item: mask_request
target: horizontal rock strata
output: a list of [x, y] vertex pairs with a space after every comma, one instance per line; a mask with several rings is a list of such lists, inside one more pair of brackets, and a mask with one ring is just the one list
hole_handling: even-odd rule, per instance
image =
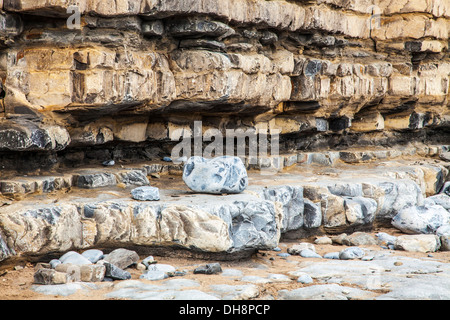
[[[448, 218], [446, 203], [449, 197], [444, 193], [434, 196], [443, 185], [442, 176], [448, 176], [448, 166], [438, 164], [422, 166], [411, 163], [391, 162], [390, 166], [360, 167], [335, 168], [334, 174], [320, 180], [316, 178], [317, 167], [311, 167], [310, 171], [296, 171], [266, 175], [255, 173], [249, 175], [250, 185], [244, 193], [233, 195], [213, 195], [193, 193], [186, 187], [179, 189], [169, 187], [160, 191], [160, 201], [145, 202], [132, 200], [131, 191], [134, 187], [122, 189], [114, 185], [91, 187], [88, 198], [83, 190], [75, 185], [62, 201], [58, 201], [58, 194], [51, 194], [45, 199], [42, 195], [30, 194], [21, 201], [5, 202], [1, 208], [0, 221], [0, 248], [2, 261], [24, 257], [50, 255], [71, 250], [83, 250], [94, 248], [132, 247], [144, 252], [175, 250], [201, 256], [208, 256], [226, 260], [247, 257], [257, 250], [267, 250], [276, 248], [281, 238], [298, 239], [315, 234], [336, 234], [358, 230], [369, 230], [380, 224], [396, 226], [403, 219], [415, 219], [413, 215], [404, 214], [416, 210], [419, 214], [427, 203]], [[449, 224], [442, 219], [436, 219], [432, 235], [441, 227]], [[445, 232], [440, 229], [439, 236], [445, 240]], [[161, 177], [167, 183], [172, 177]], [[408, 225], [414, 225], [414, 221], [406, 220]], [[434, 190], [431, 197], [426, 191]], [[99, 168], [98, 177], [103, 174]]]
[[[192, 130], [193, 120], [201, 120], [208, 126], [225, 133], [225, 129], [250, 128], [270, 134], [272, 129], [279, 128], [282, 135], [290, 135], [288, 139], [281, 138], [281, 148], [293, 151], [352, 145], [397, 145], [419, 139], [448, 144], [448, 138], [440, 133], [449, 127], [449, 68], [448, 45], [450, 6], [444, 1], [318, 1], [265, 1], [261, 0], [191, 1], [115, 0], [113, 5], [94, 0], [52, 1], [3, 0], [0, 13], [0, 145], [3, 155], [0, 160], [8, 169], [25, 168], [16, 152], [33, 152], [30, 158], [38, 168], [70, 162], [82, 147], [108, 148], [112, 144], [143, 143], [152, 149], [170, 141], [175, 130], [182, 128]], [[41, 158], [35, 151], [52, 151], [50, 158]], [[86, 156], [76, 160], [90, 162]]]

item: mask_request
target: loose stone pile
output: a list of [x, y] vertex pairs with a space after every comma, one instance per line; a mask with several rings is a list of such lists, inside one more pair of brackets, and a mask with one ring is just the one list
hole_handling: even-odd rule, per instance
[[49, 263], [38, 263], [34, 277], [34, 284], [51, 285], [55, 285], [76, 282], [96, 282], [120, 280], [126, 280], [131, 279], [131, 274], [126, 269], [132, 267], [144, 272], [140, 279], [151, 280], [161, 280], [170, 277], [183, 275], [186, 273], [181, 271], [176, 271], [174, 267], [163, 264], [157, 264], [152, 255], [140, 261], [139, 255], [134, 251], [121, 248], [112, 251], [111, 253], [105, 255], [101, 250], [93, 249], [85, 251], [82, 254], [72, 251], [66, 253], [58, 259], [51, 260]]
[[[310, 242], [302, 242], [295, 244], [282, 243], [272, 251], [261, 251], [256, 261], [243, 268], [224, 268], [218, 263], [177, 267], [169, 264], [159, 263], [151, 256], [141, 260], [133, 250], [117, 249], [105, 256], [101, 250], [88, 250], [80, 254], [72, 251], [65, 254], [57, 260], [52, 260], [48, 265], [40, 263], [36, 266], [34, 292], [47, 295], [69, 296], [79, 292], [93, 294], [100, 289], [106, 289], [105, 299], [159, 300], [163, 299], [200, 300], [299, 299], [450, 299], [450, 280], [448, 276], [450, 264], [429, 258], [407, 258], [389, 248], [393, 243], [397, 243], [402, 236], [397, 237], [381, 232], [374, 234], [357, 232], [352, 234], [327, 237], [316, 237], [314, 244]], [[269, 284], [278, 290], [268, 293], [264, 287]], [[214, 277], [212, 284], [205, 286], [206, 277]], [[282, 262], [288, 267], [281, 267], [277, 274], [273, 272]], [[297, 289], [284, 289], [283, 284], [288, 284]], [[325, 252], [322, 246], [333, 244]], [[93, 276], [92, 270], [97, 270], [97, 277]], [[135, 275], [132, 280], [130, 275], [132, 269]], [[340, 251], [330, 251], [337, 247]]]

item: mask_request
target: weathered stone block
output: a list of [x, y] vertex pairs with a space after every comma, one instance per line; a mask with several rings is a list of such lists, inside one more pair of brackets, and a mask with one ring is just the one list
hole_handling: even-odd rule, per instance
[[64, 150], [70, 142], [70, 137], [66, 129], [58, 126], [35, 125], [35, 123], [21, 120], [16, 122], [0, 122], [0, 149], [6, 150], [17, 151], [56, 150]]
[[92, 172], [90, 173], [81, 173], [77, 175], [75, 179], [76, 181], [76, 186], [80, 188], [90, 189], [94, 188], [98, 188], [117, 185], [117, 179], [115, 175], [111, 173], [96, 173]]
[[150, 183], [147, 177], [146, 173], [145, 173], [141, 170], [125, 170], [127, 171], [123, 171], [116, 173], [117, 180], [119, 183], [123, 183], [126, 185], [145, 186], [150, 185]]
[[42, 269], [37, 270], [34, 275], [34, 283], [36, 284], [49, 285], [54, 285], [65, 284], [71, 282], [71, 279], [69, 274], [63, 272], [59, 272], [55, 270], [42, 268]]
[[421, 234], [423, 235], [406, 235], [398, 236], [395, 242], [395, 248], [399, 250], [403, 250], [413, 252], [434, 252], [440, 249], [440, 241], [438, 236], [434, 235], [427, 235]]

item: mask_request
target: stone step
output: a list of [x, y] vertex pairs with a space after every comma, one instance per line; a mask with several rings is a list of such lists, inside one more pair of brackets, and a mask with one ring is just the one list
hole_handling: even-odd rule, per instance
[[29, 195], [37, 193], [48, 193], [76, 187], [84, 189], [93, 189], [116, 186], [120, 184], [127, 186], [140, 186], [149, 185], [150, 183], [147, 177], [154, 173], [160, 174], [173, 172], [182, 170], [182, 165], [165, 165], [156, 163], [154, 164], [146, 164], [132, 168], [88, 168], [69, 171], [63, 175], [47, 176], [25, 176], [4, 180], [0, 180], [0, 193], [5, 196], [24, 195]]
[[242, 158], [248, 169], [268, 169], [282, 171], [284, 168], [293, 166], [297, 164], [303, 166], [307, 165], [334, 166], [340, 163], [349, 163], [353, 164], [392, 160], [404, 157], [406, 158], [415, 156], [424, 158], [431, 157], [438, 157], [450, 150], [450, 145], [441, 145], [437, 146], [420, 146], [418, 147], [412, 146], [399, 149], [393, 149], [355, 150], [331, 151], [309, 152], [301, 152], [261, 158], [253, 157]]

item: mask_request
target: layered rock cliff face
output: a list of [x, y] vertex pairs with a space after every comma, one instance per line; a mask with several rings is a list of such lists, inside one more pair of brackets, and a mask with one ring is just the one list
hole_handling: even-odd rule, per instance
[[2, 0], [0, 4], [0, 148], [2, 169], [29, 171], [117, 158], [149, 158], [170, 154], [172, 133], [180, 127], [191, 131], [195, 120], [203, 120], [203, 129], [215, 128], [224, 133], [226, 129], [249, 128], [269, 133], [276, 127], [282, 132], [281, 151], [303, 151], [377, 145], [389, 146], [414, 142], [443, 144], [449, 142], [449, 88], [450, 60], [448, 50], [450, 26], [450, 4], [443, 0], [360, 0], [274, 1], [252, 0], [183, 0], [179, 1], [135, 0], [102, 1], [98, 0]]
[[[450, 128], [450, 56], [448, 51], [450, 28], [450, 3], [446, 0], [317, 0], [287, 1], [241, 0], [0, 0], [0, 261], [89, 248], [142, 247], [146, 250], [176, 248], [227, 259], [246, 257], [256, 250], [275, 249], [281, 237], [297, 239], [319, 233], [338, 233], [371, 228], [378, 222], [390, 223], [402, 208], [424, 205], [427, 197], [448, 191]], [[245, 194], [216, 196], [194, 194], [180, 184], [182, 165], [159, 161], [178, 147], [179, 137], [214, 139], [224, 138], [228, 130], [238, 135], [236, 151], [249, 139], [272, 151], [277, 144], [280, 152], [255, 159], [249, 151], [244, 163], [248, 169], [277, 168], [267, 176], [253, 171]], [[161, 202], [141, 203], [130, 198], [130, 188], [149, 184], [161, 188]], [[115, 160], [116, 167], [102, 168], [102, 162]], [[297, 171], [282, 172], [281, 168], [295, 166]], [[256, 135], [269, 139], [252, 140]]]

